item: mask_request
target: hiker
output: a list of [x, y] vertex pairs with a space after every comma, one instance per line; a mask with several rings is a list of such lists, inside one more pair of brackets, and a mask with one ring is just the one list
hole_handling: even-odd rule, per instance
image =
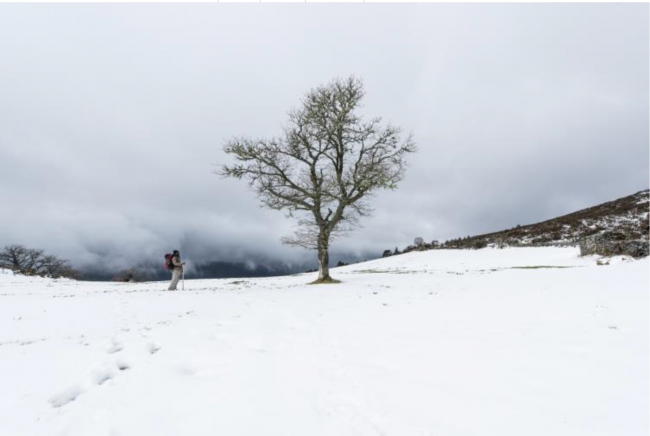
[[186, 262], [181, 262], [180, 258], [180, 254], [178, 250], [174, 250], [172, 254], [171, 262], [172, 266], [172, 277], [170, 285], [168, 289], [170, 291], [176, 290], [179, 279], [180, 280], [183, 270], [183, 266]]

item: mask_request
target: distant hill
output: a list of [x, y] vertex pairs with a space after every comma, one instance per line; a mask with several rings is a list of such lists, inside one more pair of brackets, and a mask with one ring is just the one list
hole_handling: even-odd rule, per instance
[[[242, 262], [220, 262], [216, 261], [199, 264], [195, 264], [188, 273], [188, 277], [195, 279], [220, 278], [263, 277], [270, 276], [282, 276], [304, 271], [306, 267], [286, 265], [278, 262], [273, 262], [252, 266]], [[82, 269], [82, 279], [90, 281], [132, 281], [136, 282], [170, 280], [170, 272], [157, 264], [142, 263], [130, 269], [118, 271], [95, 268]]]
[[[579, 241], [588, 236], [612, 231], [624, 234], [627, 239], [643, 239], [648, 240], [649, 232], [649, 222], [650, 190], [644, 190], [632, 195], [538, 223], [523, 226], [519, 226], [506, 230], [447, 241], [439, 245], [431, 244], [423, 244], [419, 247], [409, 246], [401, 252], [435, 248], [481, 248], [489, 246], [527, 246], [550, 245], [578, 245]], [[387, 250], [383, 255], [389, 255]]]

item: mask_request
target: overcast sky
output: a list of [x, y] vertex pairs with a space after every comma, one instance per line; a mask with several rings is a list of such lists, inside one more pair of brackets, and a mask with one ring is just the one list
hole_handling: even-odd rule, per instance
[[289, 112], [306, 92], [337, 77], [357, 76], [363, 80], [366, 92], [363, 114], [381, 117], [413, 134], [420, 151], [411, 157], [406, 177], [397, 190], [378, 193], [373, 200], [375, 214], [362, 222], [363, 228], [332, 245], [334, 251], [377, 252], [410, 244], [415, 237], [443, 240], [537, 222], [647, 189], [649, 182], [649, 4], [206, 4], [1, 4], [0, 8], [0, 246], [16, 243], [47, 250], [79, 265], [116, 257], [125, 262], [151, 258], [158, 261], [164, 253], [178, 247], [192, 260], [233, 260], [254, 254], [289, 260], [305, 256], [303, 251], [281, 245], [279, 238], [290, 233], [294, 223], [281, 212], [263, 209], [244, 181], [224, 180], [212, 171], [230, 159], [221, 151], [224, 141], [234, 136], [269, 137], [279, 134]]

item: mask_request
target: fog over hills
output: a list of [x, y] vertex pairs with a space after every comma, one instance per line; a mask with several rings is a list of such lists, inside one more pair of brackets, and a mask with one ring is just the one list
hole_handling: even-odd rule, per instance
[[[604, 231], [621, 231], [636, 239], [648, 238], [650, 190], [644, 190], [631, 195], [538, 223], [525, 225], [518, 225], [512, 228], [486, 234], [464, 237], [441, 242], [439, 248], [475, 248], [492, 244], [517, 246], [554, 245], [577, 245], [580, 239]], [[316, 252], [306, 252], [303, 262], [289, 262], [250, 253], [245, 261], [236, 258], [232, 261], [223, 260], [202, 262], [200, 258], [192, 257], [191, 250], [185, 257], [188, 263], [187, 276], [194, 278], [231, 278], [277, 276], [293, 274], [317, 268]], [[161, 252], [161, 263], [143, 262], [131, 267], [138, 272], [135, 281], [164, 280], [169, 278], [169, 272], [163, 268], [163, 257]], [[83, 278], [87, 280], [113, 280], [121, 277], [125, 269], [105, 267], [98, 265], [82, 268]], [[340, 262], [347, 264], [378, 258], [383, 254], [378, 252], [356, 253], [344, 253], [338, 252], [331, 255], [331, 266], [334, 267]], [[422, 237], [426, 245], [432, 240], [425, 235], [413, 235]], [[396, 241], [396, 247], [403, 247], [405, 241]], [[402, 251], [410, 251], [415, 246], [409, 246]], [[239, 258], [242, 253], [235, 253]]]
[[360, 114], [367, 120], [377, 117], [414, 135], [417, 149], [397, 190], [377, 192], [371, 203], [375, 213], [361, 221], [362, 228], [330, 245], [332, 263], [381, 255], [386, 248], [404, 247], [419, 235], [429, 241], [477, 235], [554, 218], [647, 188], [649, 171], [649, 4], [393, 3], [382, 4], [230, 5], [215, 3], [0, 3], [0, 203], [0, 247], [15, 244], [45, 250], [94, 275], [144, 266], [160, 277], [163, 254], [177, 248], [191, 267], [209, 263], [242, 264], [236, 273], [254, 273], [251, 263], [279, 271], [294, 271], [315, 266], [314, 255], [281, 244], [281, 238], [293, 233], [295, 222], [280, 212], [261, 208], [255, 194], [241, 181], [216, 177], [213, 169], [232, 162], [222, 145], [232, 137], [271, 138], [282, 134], [288, 120], [287, 112], [299, 105], [306, 92], [339, 77], [359, 77], [367, 93]]

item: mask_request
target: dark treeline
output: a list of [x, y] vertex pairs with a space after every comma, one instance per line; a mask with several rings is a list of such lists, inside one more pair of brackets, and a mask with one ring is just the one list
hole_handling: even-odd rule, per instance
[[[262, 264], [252, 267], [244, 263], [220, 261], [191, 266], [186, 273], [186, 278], [197, 279], [230, 278], [265, 277], [287, 275], [305, 271], [306, 267], [298, 265], [293, 266], [285, 265], [275, 265], [271, 266]], [[94, 267], [83, 269], [81, 277], [85, 280], [94, 281], [144, 282], [149, 281], [162, 281], [170, 279], [170, 272], [161, 265], [147, 264], [117, 271]]]
[[0, 253], [0, 268], [12, 270], [15, 273], [23, 275], [58, 278], [63, 277], [76, 279], [80, 277], [80, 273], [71, 266], [68, 260], [65, 260], [53, 255], [46, 254], [44, 250], [27, 248], [21, 245], [10, 245], [4, 247]]

